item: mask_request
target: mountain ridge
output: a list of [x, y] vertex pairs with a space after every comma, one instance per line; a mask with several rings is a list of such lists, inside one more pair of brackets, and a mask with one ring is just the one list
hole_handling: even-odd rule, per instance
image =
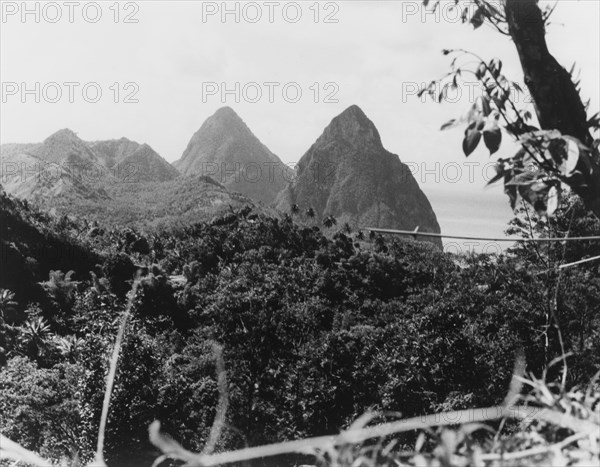
[[[317, 222], [332, 214], [340, 222], [346, 222], [355, 227], [374, 227], [413, 230], [417, 227], [424, 232], [440, 233], [440, 228], [430, 203], [412, 175], [410, 168], [401, 162], [399, 157], [384, 148], [377, 128], [358, 106], [353, 105], [334, 118], [299, 161], [296, 177], [278, 196], [275, 205], [280, 211], [288, 211], [292, 205], [297, 205], [302, 209], [313, 208]], [[441, 239], [435, 239], [430, 241], [441, 247]]]
[[200, 174], [210, 176], [231, 190], [237, 192], [268, 205], [272, 204], [278, 194], [285, 186], [289, 178], [287, 166], [256, 137], [247, 125], [231, 107], [222, 107], [204, 121], [199, 130], [194, 133], [180, 159], [172, 163], [182, 175]]
[[[293, 177], [289, 168], [257, 138], [234, 110], [229, 107], [220, 108], [201, 125], [191, 138], [181, 158], [171, 165], [146, 143], [141, 144], [125, 138], [84, 142], [70, 129], [58, 130], [41, 143], [1, 145], [0, 152], [8, 154], [8, 161], [17, 165], [62, 164], [57, 180], [23, 180], [18, 173], [2, 177], [6, 191], [22, 197], [77, 210], [110, 215], [105, 204], [115, 211], [124, 212], [117, 204], [124, 203], [145, 210], [149, 220], [139, 216], [120, 216], [151, 223], [153, 215], [172, 218], [172, 214], [198, 211], [187, 200], [192, 199], [204, 206], [203, 213], [211, 207], [202, 201], [202, 195], [219, 201], [215, 205], [259, 202], [287, 213], [295, 203], [303, 209], [314, 208], [317, 223], [332, 214], [340, 223], [347, 223], [355, 227], [374, 227], [412, 230], [418, 226], [421, 231], [439, 233], [440, 229], [431, 205], [407, 166], [401, 162], [399, 157], [385, 149], [376, 126], [357, 105], [352, 105], [333, 118], [299, 161]], [[98, 173], [75, 172], [79, 164], [90, 164]], [[176, 196], [185, 191], [186, 201], [177, 201]], [[435, 239], [433, 243], [441, 247], [441, 240]], [[187, 188], [178, 191], [178, 184]], [[158, 207], [152, 208], [152, 199]]]

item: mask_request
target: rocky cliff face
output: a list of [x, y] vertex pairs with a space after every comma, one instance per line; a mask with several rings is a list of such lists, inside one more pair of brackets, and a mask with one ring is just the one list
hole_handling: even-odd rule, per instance
[[[440, 233], [440, 229], [434, 212], [427, 198], [419, 187], [408, 166], [402, 163], [397, 155], [390, 153], [383, 147], [380, 136], [375, 126], [358, 106], [352, 106], [333, 120], [299, 162], [295, 179], [278, 196], [276, 203], [278, 210], [287, 211], [296, 203], [302, 210], [313, 207], [318, 221], [331, 214], [341, 223], [348, 222], [351, 226], [390, 228], [413, 230], [418, 226], [420, 231]], [[432, 242], [441, 247], [441, 240], [437, 239]]]
[[207, 119], [198, 131], [194, 134], [182, 156], [174, 165], [184, 175], [198, 174], [211, 177], [232, 191], [238, 192], [250, 198], [270, 205], [290, 179], [287, 168], [277, 156], [258, 140], [238, 115], [229, 106], [218, 110], [214, 115]]

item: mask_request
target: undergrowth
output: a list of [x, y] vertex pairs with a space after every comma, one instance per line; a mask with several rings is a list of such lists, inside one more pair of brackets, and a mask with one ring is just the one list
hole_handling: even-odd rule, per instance
[[[201, 454], [188, 451], [168, 435], [160, 431], [160, 422], [156, 421], [149, 426], [149, 439], [163, 454], [155, 460], [153, 467], [171, 459], [188, 466], [212, 466], [244, 462], [276, 456], [295, 454], [312, 457], [315, 465], [337, 467], [409, 466], [420, 467], [565, 466], [600, 466], [600, 400], [599, 371], [586, 387], [565, 388], [565, 377], [559, 383], [546, 381], [546, 373], [539, 380], [533, 375], [524, 376], [524, 357], [518, 357], [511, 385], [503, 404], [497, 406], [445, 412], [406, 419], [394, 415], [369, 412], [360, 417], [346, 430], [335, 436], [323, 436], [223, 452], [213, 453], [222, 431], [228, 406], [227, 375], [220, 344], [213, 343], [213, 353], [216, 361], [219, 401], [214, 422], [207, 442]], [[95, 458], [86, 467], [107, 467], [104, 458], [104, 438], [119, 355], [140, 278], [133, 283], [126, 309], [122, 316], [107, 376]], [[0, 459], [30, 465], [51, 467], [52, 463], [3, 436], [0, 440]], [[61, 463], [66, 467], [79, 465], [77, 458]], [[550, 364], [561, 363], [566, 370], [566, 355]]]

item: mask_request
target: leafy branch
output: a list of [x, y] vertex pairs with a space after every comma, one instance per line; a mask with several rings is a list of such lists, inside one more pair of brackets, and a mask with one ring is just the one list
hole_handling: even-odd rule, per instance
[[[462, 49], [444, 49], [443, 55], [454, 55], [451, 65], [451, 71], [439, 80], [433, 81], [419, 91], [419, 97], [426, 93], [439, 103], [446, 98], [450, 90], [459, 89], [466, 81], [462, 78], [466, 75], [474, 77], [482, 92], [461, 118], [453, 119], [442, 125], [441, 129], [446, 130], [464, 123], [466, 127], [462, 146], [465, 156], [471, 156], [482, 140], [492, 156], [500, 149], [503, 129], [522, 147], [510, 158], [498, 158], [496, 162], [496, 174], [488, 184], [504, 181], [505, 192], [509, 197], [513, 210], [520, 196], [532, 205], [540, 215], [553, 215], [559, 204], [560, 185], [564, 183], [576, 190], [585, 186], [584, 169], [593, 170], [591, 166], [585, 165], [585, 161], [598, 157], [597, 146], [591, 149], [575, 137], [564, 135], [556, 130], [541, 130], [527, 122], [533, 118], [530, 111], [518, 109], [512, 97], [513, 93], [523, 93], [522, 88], [515, 82], [509, 80], [502, 72], [502, 60], [495, 58], [487, 62], [475, 53]], [[469, 61], [458, 62], [466, 57]], [[500, 117], [505, 124], [500, 125]]]

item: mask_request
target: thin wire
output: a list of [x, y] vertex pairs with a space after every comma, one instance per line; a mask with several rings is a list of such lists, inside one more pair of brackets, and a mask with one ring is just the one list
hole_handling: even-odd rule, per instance
[[[459, 239], [468, 240], [493, 241], [500, 242], [555, 242], [578, 241], [600, 241], [600, 236], [572, 237], [563, 237], [559, 238], [555, 237], [543, 238], [495, 238], [479, 237], [465, 236], [447, 235], [434, 233], [413, 231], [375, 228], [363, 228], [359, 229], [373, 232], [415, 236]], [[594, 257], [588, 258], [574, 262], [560, 265], [557, 269], [564, 269], [569, 267], [596, 260], [600, 260], [600, 255]], [[553, 268], [548, 269], [537, 274], [544, 273], [553, 270]]]
[[110, 362], [109, 371], [106, 380], [106, 385], [98, 435], [97, 444], [97, 451], [93, 462], [88, 466], [93, 467], [106, 467], [104, 456], [104, 450], [105, 434], [108, 416], [110, 402], [115, 380], [119, 355], [126, 330], [128, 322], [140, 282], [139, 273], [133, 284], [127, 306], [121, 318], [121, 321], [115, 342], [112, 355]]
[[413, 231], [375, 228], [362, 228], [359, 230], [364, 230], [373, 232], [413, 236], [444, 238], [470, 240], [490, 241], [501, 242], [552, 242], [575, 241], [600, 241], [600, 236], [572, 237], [533, 238], [497, 238], [479, 237], [441, 234], [436, 233]]
[[577, 265], [588, 262], [596, 260], [600, 260], [600, 255], [598, 256], [592, 257], [581, 260], [575, 262], [563, 264], [557, 268], [562, 269]]

